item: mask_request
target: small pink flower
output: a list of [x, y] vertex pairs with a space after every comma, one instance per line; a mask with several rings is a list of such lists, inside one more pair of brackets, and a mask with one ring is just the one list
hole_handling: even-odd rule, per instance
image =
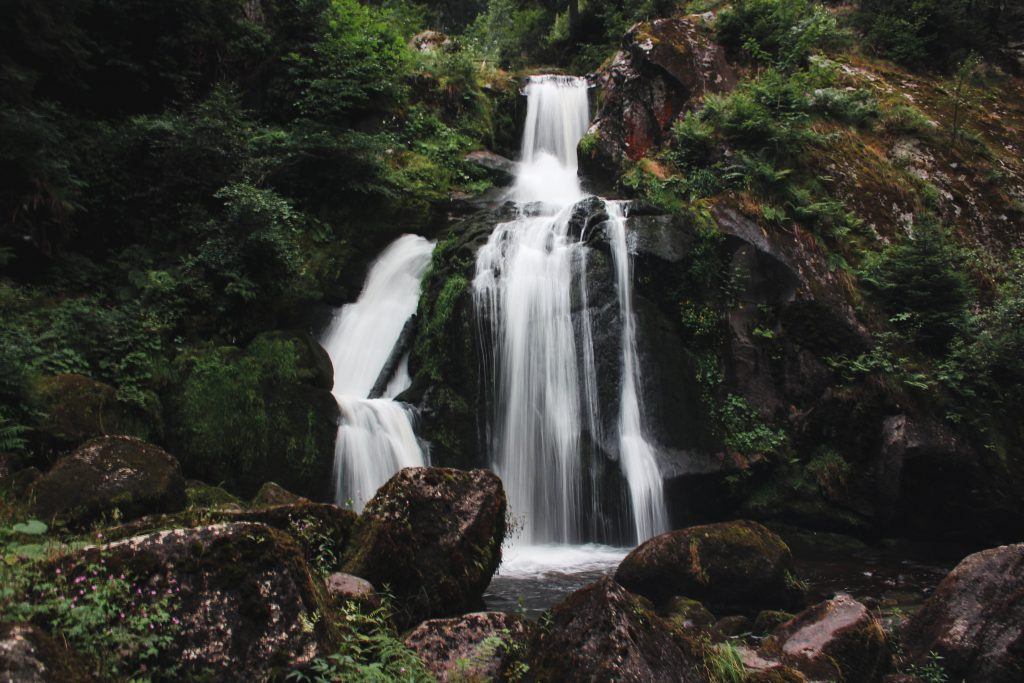
[[60, 568], [57, 568], [55, 571], [56, 574], [59, 575], [63, 572], [62, 571]]

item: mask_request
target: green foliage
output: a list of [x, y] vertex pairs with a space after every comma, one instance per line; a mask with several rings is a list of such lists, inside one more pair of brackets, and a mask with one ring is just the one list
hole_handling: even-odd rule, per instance
[[1019, 4], [992, 0], [861, 0], [855, 20], [864, 33], [868, 45], [876, 52], [903, 64], [920, 67], [949, 68], [960, 62], [967, 53], [973, 51], [992, 54], [1019, 35], [1024, 25], [1024, 9]]
[[705, 658], [705, 666], [709, 679], [714, 683], [743, 683], [747, 678], [747, 669], [743, 662], [742, 657], [738, 649], [733, 643], [726, 641], [708, 648]]
[[725, 443], [727, 447], [745, 455], [774, 453], [784, 447], [788, 440], [784, 430], [772, 429], [748, 403], [743, 397], [730, 393], [717, 408], [716, 416], [723, 429]]
[[524, 65], [531, 49], [542, 42], [543, 37], [547, 31], [545, 26], [546, 14], [543, 8], [526, 5], [515, 0], [488, 0], [486, 9], [479, 14], [466, 32], [465, 39], [475, 52], [482, 58], [506, 67], [516, 67]]
[[943, 664], [944, 657], [933, 651], [929, 652], [927, 661], [923, 665], [911, 666], [907, 668], [907, 673], [912, 676], [919, 678], [926, 683], [948, 683], [950, 679]]
[[[45, 544], [46, 525], [37, 520], [0, 530], [0, 612], [8, 620], [33, 622], [43, 626], [58, 640], [62, 640], [91, 663], [94, 675], [105, 680], [151, 680], [156, 670], [164, 677], [174, 678], [178, 663], [163, 660], [162, 655], [175, 641], [181, 629], [175, 610], [179, 588], [162, 580], [142, 580], [112, 566], [103, 555], [80, 564], [42, 562], [52, 550]], [[36, 539], [36, 545], [18, 545], [16, 539], [26, 535]]]
[[338, 615], [341, 632], [340, 641], [335, 653], [325, 658], [317, 658], [306, 668], [293, 671], [288, 675], [288, 679], [305, 683], [332, 683], [336, 681], [364, 681], [376, 683], [428, 683], [435, 680], [417, 655], [405, 646], [391, 624], [390, 607], [386, 601], [382, 607], [370, 611], [352, 602], [345, 603]]
[[720, 42], [735, 53], [741, 53], [751, 60], [788, 69], [796, 68], [805, 64], [812, 51], [833, 46], [842, 39], [834, 16], [819, 3], [808, 0], [744, 0], [719, 13], [716, 25]]
[[861, 271], [862, 279], [874, 297], [887, 312], [895, 316], [894, 321], [898, 329], [902, 329], [924, 349], [937, 353], [943, 351], [963, 324], [971, 291], [962, 267], [963, 257], [953, 245], [944, 229], [933, 220], [924, 219], [915, 228], [913, 238], [892, 246], [866, 259]]

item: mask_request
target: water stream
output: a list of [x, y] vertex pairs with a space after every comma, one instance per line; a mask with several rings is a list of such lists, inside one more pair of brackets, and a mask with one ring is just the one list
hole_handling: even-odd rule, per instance
[[394, 474], [403, 467], [422, 466], [425, 461], [424, 452], [414, 432], [410, 407], [393, 399], [409, 386], [408, 357], [403, 357], [394, 375], [388, 378], [383, 397], [368, 399], [403, 332], [404, 325], [416, 311], [422, 278], [429, 264], [434, 244], [420, 236], [404, 235], [391, 244], [372, 265], [362, 291], [356, 301], [338, 309], [322, 341], [333, 363], [335, 375], [333, 393], [339, 405], [341, 417], [336, 444], [334, 466], [335, 503], [343, 505], [349, 503], [357, 510]]

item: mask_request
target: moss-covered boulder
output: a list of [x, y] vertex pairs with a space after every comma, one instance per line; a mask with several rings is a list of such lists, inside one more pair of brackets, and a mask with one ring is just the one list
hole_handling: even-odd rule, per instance
[[325, 572], [336, 570], [347, 547], [356, 519], [354, 512], [329, 504], [306, 502], [248, 510], [231, 507], [205, 509], [192, 508], [177, 514], [147, 516], [130, 523], [107, 529], [104, 533], [107, 540], [118, 540], [158, 531], [201, 526], [216, 523], [232, 523], [245, 522], [262, 524], [286, 533], [298, 543], [308, 564], [315, 569]]
[[108, 436], [89, 441], [56, 463], [52, 468], [33, 483], [28, 492], [34, 513], [46, 520], [58, 518], [73, 527], [81, 528], [104, 516], [130, 520], [148, 514], [180, 511], [186, 505], [185, 484], [178, 461], [164, 450], [134, 437], [122, 436]]
[[34, 429], [52, 446], [73, 446], [93, 437], [110, 434], [127, 434], [148, 438], [156, 434], [159, 428], [154, 418], [119, 401], [116, 390], [112, 386], [79, 374], [68, 373], [40, 377], [31, 387], [30, 398], [33, 408], [41, 416]]
[[267, 482], [260, 487], [250, 504], [254, 507], [271, 507], [281, 505], [288, 505], [306, 502], [310, 500], [292, 493], [281, 486], [274, 482]]
[[367, 504], [355, 527], [342, 571], [367, 579], [380, 589], [390, 592], [396, 599], [396, 622], [409, 627], [428, 618], [456, 615], [482, 606], [482, 596], [500, 561], [500, 552], [506, 529], [506, 497], [499, 478], [487, 470], [466, 471], [444, 468], [406, 468], [390, 479]]
[[80, 658], [63, 644], [59, 643], [36, 625], [22, 623], [0, 623], [0, 681], [15, 683], [86, 683], [93, 680], [88, 668]]
[[901, 631], [901, 638], [909, 659], [917, 664], [926, 665], [932, 652], [940, 654], [944, 668], [952, 680], [969, 682], [1004, 683], [1024, 680], [1024, 542], [982, 551], [968, 556], [946, 576], [919, 612], [913, 615]]
[[680, 627], [658, 616], [649, 601], [628, 591], [607, 576], [573, 593], [556, 605], [537, 629], [530, 643], [528, 679], [535, 681], [596, 681], [613, 680], [623, 682], [671, 681], [704, 681], [703, 646]]
[[778, 627], [762, 646], [761, 654], [767, 658], [777, 659], [797, 669], [812, 679], [870, 683], [881, 679], [888, 669], [890, 654], [886, 638], [880, 623], [863, 604], [846, 595], [840, 595], [835, 598], [815, 605]]
[[186, 485], [186, 491], [187, 507], [192, 508], [222, 508], [241, 509], [243, 505], [242, 501], [222, 487], [212, 485], [196, 480], [187, 480]]
[[435, 677], [441, 682], [472, 681], [518, 680], [525, 671], [525, 656], [532, 625], [520, 616], [498, 612], [479, 612], [452, 618], [427, 620], [411, 631], [405, 638], [405, 644], [416, 653]]
[[161, 668], [175, 667], [181, 680], [253, 681], [280, 677], [331, 652], [331, 625], [320, 582], [314, 579], [299, 546], [289, 535], [261, 524], [238, 522], [156, 532], [82, 550], [56, 562], [66, 577], [84, 575], [102, 560], [106, 573], [126, 575], [136, 584], [171, 596], [165, 607], [175, 628], [174, 637], [160, 643], [157, 664]]
[[650, 539], [630, 553], [619, 566], [615, 575], [617, 581], [630, 590], [661, 604], [675, 595], [684, 595], [701, 601], [715, 611], [755, 612], [761, 608], [788, 607], [800, 598], [799, 591], [794, 588], [792, 558], [788, 547], [778, 536], [763, 526], [754, 522], [742, 520], [692, 527], [663, 534]]
[[674, 623], [685, 628], [711, 628], [716, 622], [715, 616], [700, 602], [683, 596], [677, 596], [670, 599], [660, 611], [663, 616]]

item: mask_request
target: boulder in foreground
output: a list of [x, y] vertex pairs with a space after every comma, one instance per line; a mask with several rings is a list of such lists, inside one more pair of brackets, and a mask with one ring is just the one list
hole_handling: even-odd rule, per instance
[[900, 634], [908, 657], [917, 664], [924, 664], [932, 651], [943, 657], [942, 664], [951, 680], [992, 683], [1006, 683], [1024, 680], [1024, 542], [985, 550], [968, 556], [945, 577], [925, 604], [907, 623]]
[[29, 491], [35, 514], [48, 520], [58, 517], [74, 527], [84, 527], [103, 516], [117, 514], [124, 520], [131, 520], [150, 513], [175, 512], [182, 509], [186, 502], [186, 485], [178, 460], [158, 447], [133, 437], [123, 436], [108, 436], [91, 440], [60, 460], [47, 472], [33, 483]]
[[647, 600], [629, 592], [610, 578], [606, 577], [573, 593], [553, 608], [550, 622], [539, 626], [530, 644], [528, 679], [538, 681], [600, 681], [613, 680], [622, 682], [673, 681], [706, 681], [701, 643], [688, 636], [683, 628], [657, 615]]
[[405, 644], [419, 656], [426, 666], [441, 682], [464, 681], [516, 680], [525, 670], [523, 661], [531, 625], [521, 617], [500, 612], [479, 612], [446, 619], [431, 619], [420, 624], [405, 639]]
[[801, 597], [800, 591], [794, 587], [792, 558], [789, 549], [779, 536], [758, 523], [742, 520], [697, 526], [665, 533], [648, 540], [630, 553], [618, 567], [615, 578], [623, 586], [660, 604], [674, 596], [685, 596], [702, 602], [714, 612], [755, 612], [762, 608], [786, 608], [798, 603]]
[[368, 503], [356, 524], [341, 571], [364, 578], [380, 589], [390, 592], [395, 598], [396, 620], [400, 626], [412, 626], [428, 618], [457, 615], [481, 607], [483, 594], [500, 562], [500, 551], [505, 532], [506, 497], [499, 478], [487, 470], [461, 470], [442, 468], [406, 468], [390, 479]]
[[15, 623], [0, 624], [0, 681], [26, 683], [85, 683], [93, 680], [87, 668], [77, 655], [56, 641], [38, 627], [31, 624]]
[[800, 671], [812, 679], [867, 682], [879, 680], [889, 666], [889, 650], [881, 624], [863, 604], [846, 595], [839, 596], [813, 606], [778, 627], [762, 648], [761, 655], [777, 658]]

